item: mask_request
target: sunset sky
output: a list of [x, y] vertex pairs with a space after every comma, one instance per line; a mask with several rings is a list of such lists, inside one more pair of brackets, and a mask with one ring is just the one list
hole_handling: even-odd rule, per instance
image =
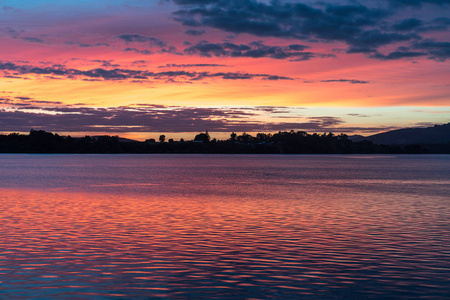
[[307, 0], [276, 1], [250, 0], [21, 0], [0, 0], [0, 132], [28, 132], [31, 128], [73, 135], [107, 134], [139, 139], [154, 138], [163, 133], [172, 138], [192, 138], [196, 133], [208, 130], [214, 138], [228, 137], [230, 132], [271, 132], [296, 130], [368, 135], [379, 132], [405, 127], [427, 126], [450, 122], [450, 0], [311, 1]]

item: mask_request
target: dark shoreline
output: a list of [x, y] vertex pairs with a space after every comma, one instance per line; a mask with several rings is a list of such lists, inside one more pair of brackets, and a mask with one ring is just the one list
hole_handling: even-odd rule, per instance
[[305, 132], [281, 132], [274, 134], [259, 134], [255, 137], [244, 133], [238, 137], [234, 132], [229, 140], [210, 140], [209, 135], [204, 133], [198, 134], [194, 141], [175, 141], [171, 140], [167, 142], [162, 138], [158, 143], [154, 140], [149, 140], [142, 142], [128, 140], [124, 141], [117, 136], [105, 136], [74, 138], [42, 131], [36, 131], [32, 130], [29, 135], [22, 135], [14, 133], [7, 135], [0, 135], [0, 153], [22, 154], [165, 154], [296, 154], [450, 154], [450, 143], [434, 144], [420, 144], [390, 145], [376, 144], [367, 140], [355, 142], [350, 140], [346, 134], [335, 135], [331, 133], [325, 134], [309, 134]]

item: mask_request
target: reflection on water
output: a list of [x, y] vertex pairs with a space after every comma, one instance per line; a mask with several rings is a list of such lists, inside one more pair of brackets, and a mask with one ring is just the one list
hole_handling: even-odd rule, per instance
[[98, 156], [58, 155], [52, 156], [0, 155], [0, 216], [2, 228], [0, 243], [0, 299], [254, 299], [340, 298], [345, 299], [378, 298], [450, 298], [450, 272], [450, 204], [450, 156], [372, 156], [368, 159], [339, 156], [217, 156], [178, 155], [130, 156]]

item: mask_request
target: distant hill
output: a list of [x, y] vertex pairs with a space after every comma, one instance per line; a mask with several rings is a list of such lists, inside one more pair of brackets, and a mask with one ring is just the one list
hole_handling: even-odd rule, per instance
[[350, 137], [354, 142], [358, 142], [363, 140], [367, 140], [372, 142], [376, 144], [395, 145], [420, 144], [441, 144], [450, 143], [450, 123], [442, 125], [435, 125], [434, 127], [422, 128], [410, 128], [395, 130], [366, 137], [356, 136]]

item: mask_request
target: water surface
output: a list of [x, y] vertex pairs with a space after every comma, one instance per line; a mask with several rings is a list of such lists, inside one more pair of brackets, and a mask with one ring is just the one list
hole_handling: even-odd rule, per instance
[[449, 298], [450, 274], [450, 156], [389, 156], [239, 155], [0, 155], [0, 214], [2, 234], [0, 241], [0, 299], [274, 299], [323, 298], [358, 299], [365, 298], [440, 299]]

